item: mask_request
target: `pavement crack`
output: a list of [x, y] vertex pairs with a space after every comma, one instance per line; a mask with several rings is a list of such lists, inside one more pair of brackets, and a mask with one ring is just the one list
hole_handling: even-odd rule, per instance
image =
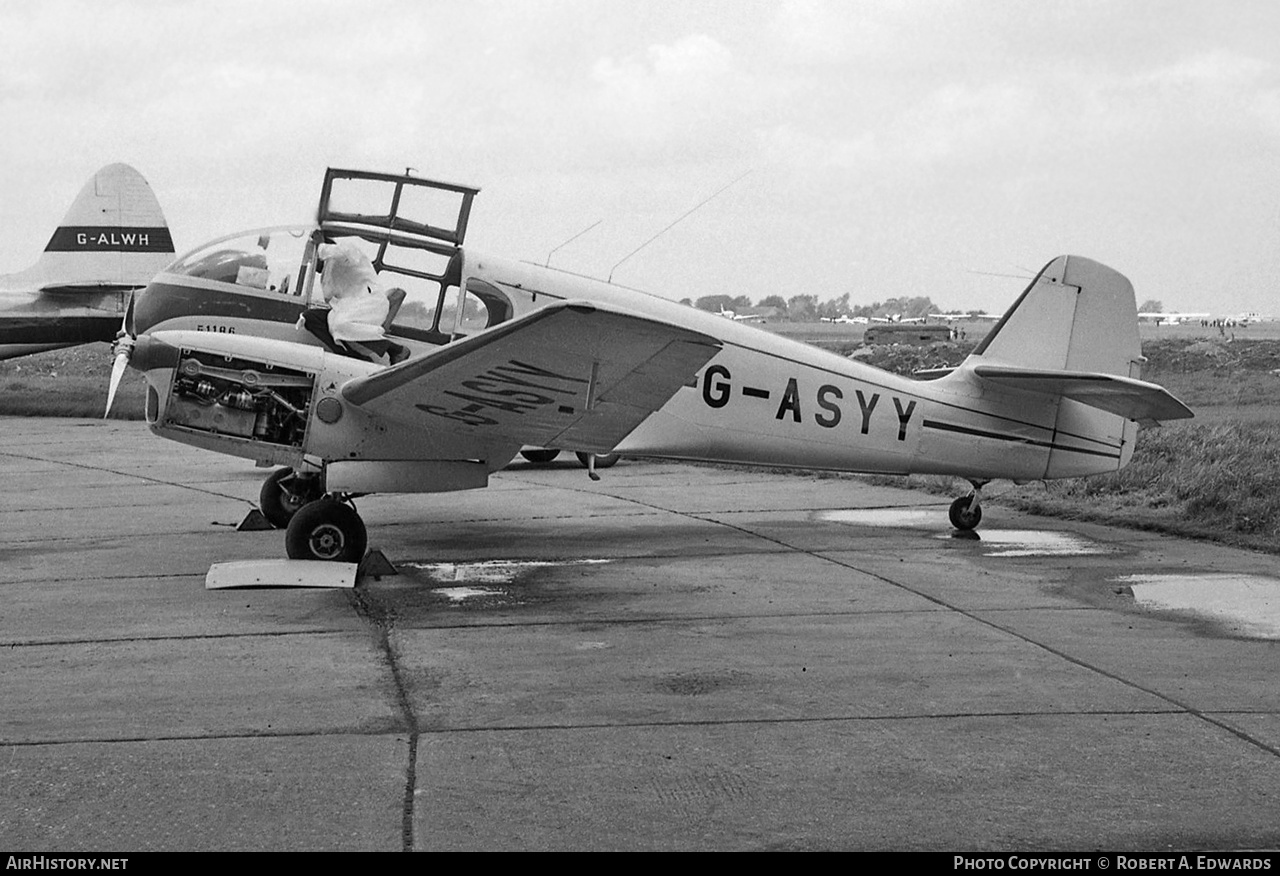
[[401, 827], [402, 851], [414, 851], [414, 808], [417, 779], [416, 762], [419, 739], [418, 722], [403, 674], [401, 659], [391, 636], [397, 616], [395, 610], [362, 588], [358, 587], [349, 592], [349, 599], [357, 614], [373, 628], [380, 654], [390, 673], [397, 706], [408, 735], [408, 753], [402, 802], [402, 820]]
[[[465, 726], [433, 727], [414, 734], [415, 738], [490, 733], [675, 728], [698, 727], [748, 727], [853, 724], [909, 723], [923, 721], [940, 722], [976, 719], [1014, 719], [1124, 717], [1151, 717], [1187, 714], [1183, 708], [1153, 708], [1147, 709], [1054, 709], [982, 710], [869, 714], [843, 714], [731, 718], [693, 718], [660, 720], [579, 721], [560, 723], [489, 723]], [[106, 745], [157, 742], [199, 742], [212, 740], [310, 739], [342, 735], [377, 737], [387, 735], [383, 730], [364, 732], [357, 728], [330, 729], [316, 731], [292, 730], [249, 732], [162, 734], [139, 736], [92, 736], [51, 739], [0, 739], [0, 747], [21, 748], [52, 748], [92, 744]], [[1223, 715], [1272, 716], [1278, 713], [1265, 710], [1251, 711], [1229, 710]]]
[[180, 641], [197, 641], [227, 639], [270, 639], [303, 636], [343, 634], [350, 631], [339, 627], [329, 628], [318, 627], [309, 629], [215, 633], [165, 634], [122, 636], [113, 636], [49, 639], [16, 640], [0, 642], [0, 648], [29, 648], [89, 645], [144, 643]]

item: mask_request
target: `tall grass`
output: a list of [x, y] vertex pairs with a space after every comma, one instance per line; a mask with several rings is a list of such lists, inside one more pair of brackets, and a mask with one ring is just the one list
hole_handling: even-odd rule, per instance
[[[0, 377], [0, 415], [99, 418], [103, 416], [109, 379], [70, 375], [55, 383], [47, 380]], [[111, 419], [138, 420], [143, 418], [145, 387], [140, 375], [134, 375], [135, 379], [122, 383], [112, 410]]]
[[[113, 363], [108, 344], [90, 344], [79, 347], [42, 353], [0, 362], [0, 415], [100, 418], [103, 413]], [[112, 419], [142, 419], [146, 384], [142, 374], [127, 370], [113, 407]]]
[[1002, 499], [1028, 511], [1115, 523], [1207, 538], [1280, 552], [1280, 438], [1273, 423], [1224, 420], [1215, 422], [1191, 422], [1141, 430], [1131, 464], [1117, 473], [1088, 478], [1048, 482], [1042, 489], [1020, 488], [1006, 493]]

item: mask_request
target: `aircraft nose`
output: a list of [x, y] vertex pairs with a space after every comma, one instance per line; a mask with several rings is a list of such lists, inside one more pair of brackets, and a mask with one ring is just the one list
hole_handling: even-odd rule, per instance
[[137, 338], [133, 352], [129, 362], [130, 367], [143, 372], [158, 368], [176, 368], [179, 360], [179, 353], [178, 349], [147, 334], [143, 334]]
[[134, 293], [127, 315], [129, 335], [137, 337], [149, 331], [170, 316], [174, 315], [181, 304], [182, 291], [171, 284], [158, 280], [154, 280], [143, 289]]

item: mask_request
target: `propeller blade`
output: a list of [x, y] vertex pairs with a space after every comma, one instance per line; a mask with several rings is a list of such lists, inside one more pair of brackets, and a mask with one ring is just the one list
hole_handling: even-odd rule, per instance
[[121, 345], [117, 350], [113, 364], [104, 416], [104, 420], [108, 418], [118, 389], [127, 368], [132, 351], [131, 347]]
[[108, 418], [117, 392], [131, 357], [136, 338], [133, 337], [129, 326], [134, 304], [133, 294], [131, 292], [116, 339], [112, 346], [114, 357], [106, 405], [104, 413], [104, 420]]

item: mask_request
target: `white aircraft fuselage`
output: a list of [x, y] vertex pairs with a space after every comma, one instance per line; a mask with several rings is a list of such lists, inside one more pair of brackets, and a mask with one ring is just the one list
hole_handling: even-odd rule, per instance
[[[963, 529], [977, 524], [979, 488], [994, 478], [1023, 481], [1092, 475], [1118, 470], [1131, 458], [1139, 423], [1192, 416], [1162, 388], [1139, 380], [1140, 352], [1133, 288], [1120, 273], [1087, 259], [1066, 255], [1050, 261], [963, 365], [932, 380], [915, 380], [657, 296], [544, 267], [482, 254], [460, 245], [473, 188], [448, 187], [465, 195], [457, 231], [381, 217], [375, 229], [341, 214], [325, 222], [329, 184], [364, 174], [330, 170], [318, 229], [274, 229], [216, 241], [179, 259], [133, 299], [126, 323], [132, 337], [119, 354], [148, 378], [147, 420], [158, 435], [213, 450], [286, 466], [293, 472], [264, 486], [264, 514], [290, 529], [285, 542], [292, 557], [332, 559], [363, 547], [363, 526], [332, 507], [344, 496], [374, 492], [430, 492], [481, 487], [526, 445], [635, 456], [857, 472], [945, 474], [968, 479], [976, 491], [952, 507], [952, 522]], [[376, 247], [377, 282], [405, 294], [386, 319], [386, 338], [408, 350], [407, 360], [392, 364], [344, 355], [344, 344], [316, 334], [317, 245], [344, 236]], [[407, 187], [431, 181], [377, 175], [374, 180]], [[332, 551], [335, 531], [350, 535], [345, 548]], [[429, 255], [434, 267], [404, 267]]]
[[[515, 317], [559, 301], [587, 301], [678, 325], [719, 339], [722, 348], [693, 378], [615, 447], [620, 454], [859, 472], [952, 474], [966, 478], [1027, 480], [1095, 474], [1118, 469], [1131, 455], [1135, 430], [1126, 419], [1044, 394], [950, 379], [923, 381], [900, 376], [769, 332], [641, 292], [542, 267], [466, 251], [463, 278], [480, 280], [507, 293]], [[134, 301], [135, 331], [191, 349], [232, 352], [318, 373], [317, 383], [338, 382], [381, 367], [322, 350], [318, 340], [294, 324], [305, 306], [300, 299], [161, 273]], [[520, 448], [510, 441], [485, 438], [485, 394], [434, 414], [406, 413], [420, 428], [411, 444], [428, 458], [485, 458], [491, 471], [506, 465]], [[169, 437], [241, 455], [299, 466], [304, 455], [369, 459], [411, 453], [399, 440], [365, 441], [352, 451], [335, 429], [313, 420], [306, 444], [283, 452], [167, 423], [157, 410], [152, 428]], [[433, 425], [465, 423], [475, 421], [468, 432], [425, 441]], [[168, 392], [170, 374], [165, 370], [151, 376], [158, 397]], [[440, 348], [407, 337], [397, 338], [418, 353]]]

